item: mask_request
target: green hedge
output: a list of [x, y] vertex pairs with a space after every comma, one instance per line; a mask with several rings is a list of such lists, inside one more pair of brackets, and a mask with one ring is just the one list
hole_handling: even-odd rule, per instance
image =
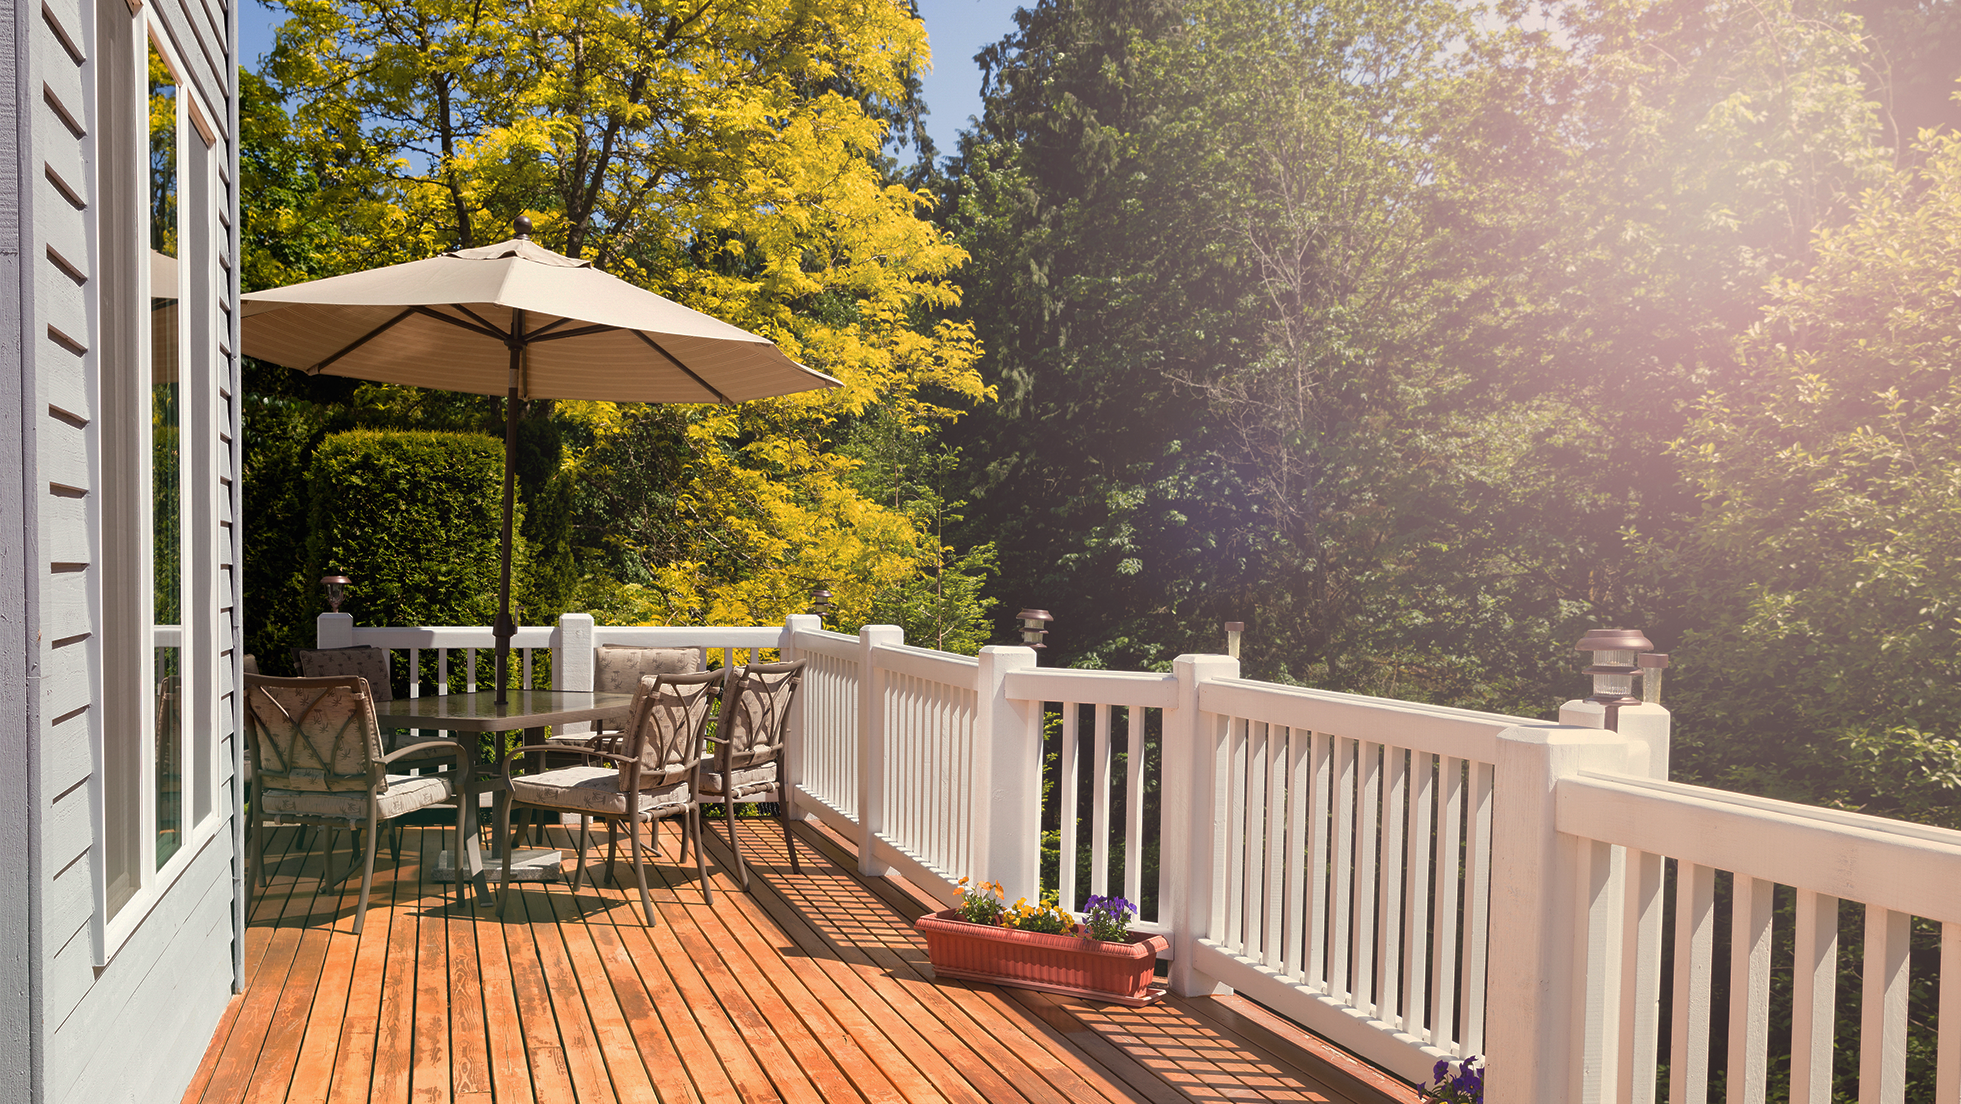
[[[490, 625], [496, 613], [500, 549], [503, 442], [483, 435], [420, 431], [355, 430], [328, 435], [315, 451], [309, 472], [310, 512], [306, 581], [336, 571], [354, 580], [343, 608], [361, 625]], [[514, 553], [514, 589], [522, 592], [528, 558], [520, 507]], [[527, 621], [516, 593], [513, 612], [520, 623]]]

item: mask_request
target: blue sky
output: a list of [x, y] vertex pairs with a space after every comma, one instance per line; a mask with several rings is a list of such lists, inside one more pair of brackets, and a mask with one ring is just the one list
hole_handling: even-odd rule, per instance
[[[925, 98], [931, 111], [928, 130], [943, 157], [957, 150], [956, 136], [980, 110], [979, 90], [980, 74], [972, 59], [983, 47], [1013, 30], [1012, 14], [1019, 5], [1011, 0], [919, 0], [934, 59], [934, 68], [924, 79]], [[251, 69], [270, 48], [276, 21], [274, 10], [258, 0], [247, 0], [239, 6], [242, 62]]]

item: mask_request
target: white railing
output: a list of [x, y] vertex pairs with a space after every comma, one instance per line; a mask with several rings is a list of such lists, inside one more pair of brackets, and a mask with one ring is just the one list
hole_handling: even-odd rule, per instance
[[[1525, 1103], [1703, 1104], [1716, 1084], [1736, 1103], [1782, 1097], [1809, 1104], [1831, 1100], [1833, 1070], [1858, 1069], [1860, 1104], [1905, 1101], [1909, 1047], [1935, 1052], [1936, 1099], [1961, 1100], [1961, 968], [1938, 971], [1938, 1008], [1909, 1009], [1911, 971], [1935, 969], [1932, 954], [1908, 955], [1914, 925], [1938, 924], [1940, 961], [1961, 961], [1961, 833], [1667, 783], [1668, 715], [1656, 705], [1622, 709], [1617, 732], [1601, 731], [1599, 708], [1568, 702], [1558, 724], [1241, 680], [1235, 659], [1181, 656], [1168, 674], [1042, 669], [1028, 648], [988, 648], [972, 659], [906, 646], [897, 628], [872, 625], [849, 637], [799, 615], [780, 627], [605, 628], [570, 614], [555, 627], [519, 630], [521, 655], [549, 647], [554, 686], [589, 689], [595, 642], [697, 647], [720, 663], [780, 655], [809, 663], [789, 773], [794, 809], [856, 840], [864, 873], [899, 875], [950, 903], [963, 875], [1003, 882], [1011, 899], [1054, 891], [1068, 904], [1111, 892], [1153, 906], [1136, 927], [1171, 936], [1170, 987], [1189, 996], [1237, 989], [1407, 1079], [1425, 1079], [1436, 1057], [1487, 1054], [1489, 1099]], [[489, 629], [359, 629], [323, 621], [321, 644], [373, 643], [447, 663], [488, 657]], [[1835, 1036], [1841, 969], [1859, 960], [1860, 1042]], [[1055, 867], [1044, 874], [1044, 824], [1051, 825]]]

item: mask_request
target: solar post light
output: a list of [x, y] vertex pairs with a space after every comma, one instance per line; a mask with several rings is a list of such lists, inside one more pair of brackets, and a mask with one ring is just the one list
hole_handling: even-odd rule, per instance
[[1049, 612], [1045, 610], [1025, 608], [1017, 614], [1020, 625], [1020, 636], [1024, 645], [1037, 650], [1046, 648], [1043, 639], [1047, 634], [1045, 626], [1053, 620]]
[[1641, 703], [1632, 693], [1634, 676], [1639, 669], [1636, 657], [1652, 648], [1652, 644], [1639, 630], [1616, 629], [1590, 629], [1576, 646], [1576, 650], [1592, 653], [1593, 663], [1584, 670], [1593, 680], [1593, 693], [1586, 700], [1600, 705], [1604, 708], [1603, 728], [1617, 731], [1621, 706]]
[[322, 577], [320, 581], [327, 593], [327, 599], [331, 612], [339, 613], [344, 597], [344, 588], [351, 584], [351, 579], [343, 575], [333, 574]]

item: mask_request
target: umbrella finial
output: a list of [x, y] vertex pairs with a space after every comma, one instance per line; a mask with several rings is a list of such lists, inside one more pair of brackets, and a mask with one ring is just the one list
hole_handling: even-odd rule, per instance
[[533, 228], [532, 221], [526, 215], [518, 215], [514, 221], [514, 228], [517, 239], [528, 239]]

